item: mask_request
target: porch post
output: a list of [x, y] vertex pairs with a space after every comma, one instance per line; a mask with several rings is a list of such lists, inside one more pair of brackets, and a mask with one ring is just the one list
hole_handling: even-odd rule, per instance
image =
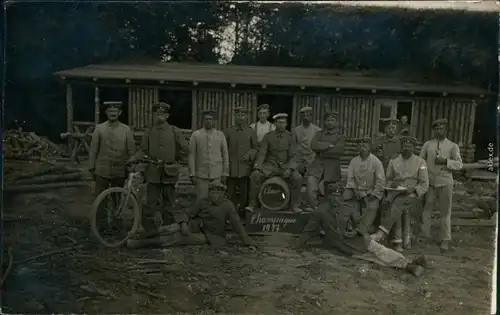
[[[73, 117], [74, 113], [73, 100], [73, 94], [72, 85], [68, 83], [66, 85], [66, 103], [67, 119], [66, 126], [67, 128], [67, 132], [71, 134], [73, 130]], [[68, 153], [71, 154], [73, 147], [73, 141], [72, 137], [68, 137]]]
[[100, 118], [100, 93], [99, 86], [96, 85], [94, 91], [94, 119], [95, 125], [99, 124]]

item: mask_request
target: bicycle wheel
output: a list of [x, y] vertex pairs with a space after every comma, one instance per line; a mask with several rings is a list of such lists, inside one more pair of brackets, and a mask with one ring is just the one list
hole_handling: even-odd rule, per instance
[[99, 194], [93, 204], [90, 217], [92, 232], [101, 244], [107, 247], [116, 248], [121, 246], [132, 236], [138, 231], [140, 225], [141, 215], [141, 211], [135, 195], [131, 194], [125, 188], [119, 187], [111, 187]]

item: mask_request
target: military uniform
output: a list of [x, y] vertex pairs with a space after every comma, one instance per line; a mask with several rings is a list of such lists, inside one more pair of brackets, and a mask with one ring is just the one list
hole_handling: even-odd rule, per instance
[[[292, 134], [296, 147], [297, 170], [302, 174], [305, 174], [307, 170], [310, 165], [314, 160], [315, 156], [315, 151], [311, 147], [311, 143], [313, 139], [317, 132], [318, 132], [322, 129], [312, 123], [310, 123], [307, 127], [302, 124], [298, 126], [293, 129]], [[312, 112], [312, 107], [305, 107], [300, 110], [300, 113], [308, 113]]]
[[[229, 159], [227, 142], [223, 132], [214, 128], [209, 130], [202, 128], [193, 132], [190, 139], [190, 147], [188, 159], [188, 164], [190, 177], [195, 178], [196, 194], [198, 201], [208, 196], [208, 187], [209, 183], [213, 183], [220, 182], [222, 177], [229, 177]], [[203, 115], [215, 115], [214, 111], [209, 110], [203, 112]]]
[[[258, 148], [259, 144], [255, 130], [247, 126], [233, 126], [224, 131], [228, 148], [229, 162], [229, 177], [227, 181], [228, 187], [228, 196], [234, 205], [238, 205], [238, 203], [242, 209], [248, 205], [249, 178]], [[246, 113], [245, 108], [235, 108], [235, 113]], [[236, 193], [238, 188], [240, 197], [238, 201]], [[243, 161], [244, 157], [248, 158], [248, 161]]]
[[[317, 206], [317, 194], [319, 181], [323, 180], [326, 185], [329, 183], [341, 181], [341, 169], [340, 158], [344, 152], [345, 137], [336, 129], [330, 130], [326, 130], [324, 129], [316, 133], [311, 143], [311, 148], [316, 154], [314, 159], [307, 172], [307, 191], [308, 203], [313, 208]], [[326, 113], [324, 118], [336, 117], [336, 113]]]
[[[373, 224], [377, 216], [380, 202], [384, 195], [385, 176], [382, 162], [374, 155], [370, 153], [366, 159], [362, 159], [359, 155], [353, 158], [350, 162], [348, 169], [346, 189], [344, 196], [346, 200], [351, 200], [357, 211], [355, 212], [361, 214], [359, 229], [366, 234]], [[369, 144], [370, 138], [361, 138], [356, 141], [361, 144]], [[356, 196], [355, 192], [359, 194]]]
[[[235, 231], [241, 238], [244, 244], [249, 246], [254, 245], [253, 241], [246, 232], [232, 203], [227, 199], [218, 204], [212, 202], [207, 198], [203, 198], [187, 211], [189, 218], [189, 228], [190, 234], [184, 235], [174, 229], [174, 233], [167, 235], [163, 235], [152, 239], [138, 240], [129, 240], [127, 246], [135, 248], [151, 245], [170, 246], [195, 245], [209, 244], [216, 247], [226, 244], [225, 225], [228, 220]], [[221, 190], [225, 190], [226, 186], [220, 183], [209, 183], [209, 190], [216, 189]], [[181, 205], [175, 205], [179, 208], [185, 208]]]
[[[96, 126], [92, 136], [89, 153], [89, 169], [95, 174], [95, 194], [98, 195], [107, 188], [112, 187], [123, 187], [126, 176], [126, 168], [125, 163], [134, 153], [136, 149], [132, 131], [128, 126], [118, 121], [114, 122], [107, 121]], [[104, 108], [116, 108], [121, 109], [123, 103], [119, 102], [103, 102]]]
[[[397, 212], [393, 209], [389, 212], [408, 214], [405, 218], [409, 219], [415, 215], [416, 208], [422, 201], [422, 199], [429, 187], [428, 173], [426, 163], [422, 158], [416, 155], [412, 154], [410, 158], [406, 159], [401, 154], [390, 162], [386, 174], [387, 187], [389, 187], [397, 185], [411, 190], [415, 190], [414, 194], [408, 194], [395, 191], [388, 191], [384, 203], [388, 203], [388, 208], [396, 207], [400, 208]], [[393, 237], [392, 242], [399, 245], [403, 242], [402, 226], [402, 217], [398, 217], [393, 228]], [[415, 145], [416, 139], [408, 137], [403, 137], [401, 143], [409, 142]], [[409, 235], [405, 235], [405, 244], [409, 245]], [[408, 221], [406, 227], [411, 227]]]
[[[295, 210], [298, 209], [300, 201], [300, 192], [302, 181], [302, 176], [296, 170], [297, 164], [296, 164], [293, 139], [291, 133], [285, 130], [281, 131], [276, 130], [267, 134], [262, 141], [259, 148], [254, 166], [254, 170], [250, 177], [250, 206], [248, 209], [252, 211], [257, 205], [257, 199], [261, 184], [267, 178], [274, 176], [282, 176], [287, 169], [291, 170], [290, 178], [285, 178], [290, 185], [291, 197], [290, 207]], [[287, 114], [278, 114], [273, 117], [279, 119], [287, 118]]]
[[[374, 153], [381, 161], [385, 170], [386, 170], [390, 160], [396, 157], [400, 154], [401, 150], [401, 141], [400, 136], [396, 135], [391, 138], [385, 135], [376, 139], [372, 146]], [[388, 125], [393, 125], [397, 127], [399, 122], [397, 119], [392, 119], [388, 121]]]
[[[161, 164], [156, 164], [150, 163], [145, 170], [145, 181], [147, 184], [147, 191], [146, 204], [143, 209], [143, 227], [146, 229], [153, 227], [153, 220], [155, 212], [159, 209], [165, 219], [165, 215], [170, 213], [175, 221], [179, 223], [187, 220], [184, 213], [171, 206], [175, 200], [175, 185], [178, 179], [179, 169], [179, 163], [183, 155], [187, 153], [188, 147], [184, 136], [178, 128], [166, 122], [162, 124], [156, 124], [146, 130], [143, 135], [139, 151], [135, 156], [147, 155], [154, 160], [161, 161]], [[161, 102], [153, 105], [153, 112], [168, 112], [171, 105]]]
[[[421, 228], [422, 236], [430, 238], [431, 218], [432, 212], [437, 200], [440, 212], [440, 236], [442, 241], [451, 241], [451, 218], [453, 187], [454, 183], [451, 171], [456, 170], [460, 170], [463, 166], [459, 148], [457, 144], [445, 138], [442, 140], [433, 139], [424, 143], [421, 150], [420, 155], [427, 163], [429, 178], [429, 189], [426, 197], [422, 219], [422, 224]], [[434, 128], [440, 125], [448, 125], [447, 119], [439, 119], [433, 122], [432, 127]], [[445, 164], [436, 164], [436, 157], [446, 158]]]
[[348, 228], [352, 213], [356, 211], [352, 203], [346, 200], [336, 192], [327, 201], [318, 207], [317, 211], [313, 212], [297, 244], [301, 246], [313, 237], [318, 236], [321, 230], [325, 233], [324, 241], [325, 245], [336, 250], [345, 255], [376, 263], [380, 265], [403, 269], [408, 267], [410, 260], [401, 254], [378, 243], [372, 240], [368, 234], [350, 233]]

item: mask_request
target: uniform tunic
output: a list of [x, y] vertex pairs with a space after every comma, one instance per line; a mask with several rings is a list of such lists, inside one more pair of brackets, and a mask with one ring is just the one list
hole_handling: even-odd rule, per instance
[[198, 130], [194, 131], [190, 139], [190, 150], [188, 158], [189, 166], [189, 174], [198, 178], [205, 179], [217, 179], [223, 176], [229, 176], [229, 159], [227, 143], [223, 132], [215, 129], [209, 130], [203, 128]]
[[[256, 155], [259, 146], [257, 136], [255, 130], [247, 126], [240, 128], [236, 125], [225, 130], [224, 134], [226, 138], [228, 149], [228, 153], [230, 165], [229, 166], [229, 176], [233, 178], [249, 177], [252, 169], [252, 165]], [[243, 162], [241, 158], [250, 153], [251, 159], [249, 162]]]
[[[333, 182], [341, 180], [341, 170], [340, 159], [344, 152], [345, 137], [337, 131], [322, 130], [317, 133], [316, 134], [311, 143], [311, 149], [316, 152], [315, 160], [313, 162], [308, 171], [308, 175], [313, 176], [319, 180], [323, 179], [326, 182]], [[330, 145], [334, 145], [334, 147], [330, 149]]]
[[385, 171], [386, 170], [390, 160], [396, 157], [400, 154], [402, 148], [401, 141], [399, 136], [394, 136], [393, 138], [389, 138], [386, 136], [382, 136], [375, 141], [372, 148], [376, 154], [375, 154], [382, 162]]
[[[426, 200], [422, 217], [422, 222], [421, 231], [424, 237], [430, 237], [431, 220], [432, 212], [437, 201], [441, 216], [440, 228], [442, 240], [451, 240], [451, 219], [453, 187], [453, 181], [452, 170], [460, 170], [463, 166], [458, 145], [446, 138], [441, 141], [435, 139], [425, 142], [421, 150], [420, 155], [427, 163], [429, 178], [429, 190], [426, 196]], [[446, 165], [436, 165], [435, 160], [436, 156], [443, 157], [447, 159]]]
[[[428, 173], [426, 163], [422, 158], [416, 155], [412, 155], [409, 159], [405, 159], [400, 155], [389, 162], [386, 177], [387, 183], [386, 185], [390, 187], [393, 182], [400, 186], [410, 189], [415, 189], [416, 198], [412, 197], [408, 195], [392, 191], [388, 192], [387, 199], [391, 213], [401, 213], [406, 215], [407, 219], [415, 215], [415, 206], [428, 190], [429, 186]], [[395, 243], [401, 243], [403, 234], [402, 216], [400, 216], [395, 222], [392, 241]], [[407, 241], [409, 243], [410, 231], [407, 231]], [[411, 228], [410, 222], [407, 222], [407, 228]]]
[[292, 134], [286, 130], [281, 132], [273, 131], [266, 135], [261, 142], [257, 155], [254, 168], [259, 169], [267, 176], [269, 176], [274, 173], [278, 173], [288, 169], [296, 169], [296, 155], [294, 151], [294, 144]]
[[379, 199], [382, 199], [384, 192], [383, 188], [385, 184], [385, 176], [383, 167], [381, 162], [377, 157], [371, 154], [364, 160], [359, 156], [354, 157], [349, 164], [347, 178], [346, 189], [355, 189], [359, 191], [361, 198], [371, 194]]
[[[178, 163], [181, 159], [183, 154], [187, 153], [188, 149], [187, 141], [184, 136], [178, 128], [167, 123], [159, 125], [155, 125], [145, 131], [141, 142], [140, 153], [149, 155], [153, 160], [161, 160], [169, 164], [173, 164]], [[177, 176], [173, 177], [165, 176], [163, 165], [159, 165], [149, 164], [146, 170], [145, 177], [146, 182], [151, 183], [170, 183], [175, 184], [178, 178]]]
[[95, 175], [108, 179], [119, 178], [126, 178], [126, 171], [125, 162], [134, 154], [136, 147], [131, 129], [126, 125], [120, 122], [113, 123], [107, 122], [96, 125], [92, 137], [89, 154], [89, 168], [94, 169]]
[[266, 134], [276, 129], [276, 126], [268, 121], [264, 122], [266, 123], [262, 123], [259, 121], [256, 123], [254, 123], [250, 125], [251, 128], [255, 130], [256, 130], [258, 141], [261, 142]]
[[322, 129], [312, 123], [307, 127], [300, 125], [293, 129], [292, 134], [296, 146], [297, 164], [304, 169], [299, 171], [305, 171], [307, 168], [313, 161], [315, 157], [315, 151], [311, 147], [311, 143], [313, 139], [317, 132]]

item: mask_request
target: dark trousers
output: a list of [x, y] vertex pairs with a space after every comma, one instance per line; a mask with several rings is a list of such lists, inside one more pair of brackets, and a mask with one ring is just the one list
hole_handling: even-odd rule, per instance
[[184, 209], [177, 208], [172, 206], [175, 200], [175, 184], [166, 184], [148, 183], [147, 187], [146, 204], [143, 208], [142, 215], [142, 223], [145, 230], [154, 228], [154, 216], [156, 211], [160, 212], [164, 221], [167, 215], [171, 215], [176, 223], [184, 222], [188, 222], [187, 214]]
[[[248, 205], [249, 191], [249, 177], [233, 178], [229, 177], [227, 181], [227, 192], [228, 198], [235, 206], [239, 204], [239, 209], [244, 209]], [[238, 197], [237, 191], [239, 191], [239, 195]]]
[[102, 191], [103, 191], [111, 187], [123, 187], [123, 186], [125, 182], [125, 178], [106, 178], [96, 175], [95, 176], [95, 187], [94, 192], [97, 197]]

